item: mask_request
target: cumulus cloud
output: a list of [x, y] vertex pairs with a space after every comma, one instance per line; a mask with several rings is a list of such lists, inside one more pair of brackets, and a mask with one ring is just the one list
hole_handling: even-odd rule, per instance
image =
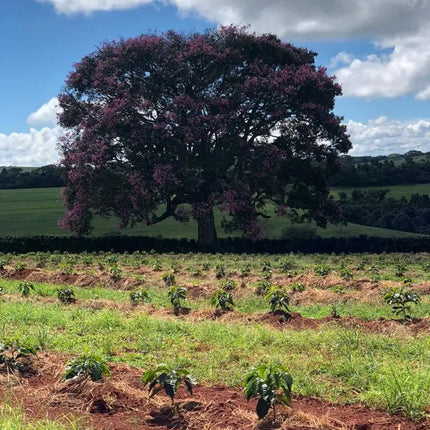
[[414, 30], [421, 23], [425, 23], [430, 17], [430, 4], [428, 0], [365, 0], [353, 2], [349, 0], [237, 0], [233, 1], [229, 0], [36, 0], [40, 2], [53, 4], [58, 13], [87, 13], [102, 10], [128, 9], [147, 4], [168, 4], [176, 6], [181, 12], [196, 13], [207, 19], [220, 24], [251, 24], [255, 30], [265, 32], [274, 32], [283, 37], [297, 38], [334, 39], [344, 38], [393, 35]]
[[349, 154], [354, 156], [365, 155], [387, 155], [393, 153], [404, 153], [410, 150], [419, 150], [426, 152], [430, 152], [430, 119], [411, 121], [402, 121], [386, 118], [388, 117], [380, 117], [364, 123], [350, 120], [347, 124], [348, 130], [353, 147]]
[[378, 42], [377, 46], [383, 49], [392, 49], [391, 53], [387, 54], [383, 52], [379, 55], [370, 55], [362, 59], [353, 57], [346, 53], [339, 54], [331, 61], [337, 64], [342, 61], [347, 65], [334, 72], [341, 83], [345, 95], [367, 98], [385, 97], [392, 98], [408, 94], [414, 94], [417, 100], [430, 100], [430, 75], [428, 71], [430, 67], [430, 26], [423, 26], [413, 34], [391, 38], [385, 38]]
[[[341, 40], [363, 38], [375, 40], [377, 46], [384, 49], [383, 53], [373, 54], [364, 58], [354, 58], [350, 53], [342, 52], [333, 59], [331, 67], [341, 67], [335, 72], [343, 86], [345, 95], [367, 98], [386, 97], [394, 97], [413, 93], [418, 100], [430, 100], [430, 78], [428, 73], [430, 61], [430, 0], [363, 0], [352, 2], [348, 0], [233, 0], [36, 0], [40, 2], [53, 4], [58, 13], [89, 13], [102, 10], [128, 9], [150, 4], [165, 5], [175, 5], [182, 14], [196, 14], [215, 23], [243, 25], [251, 24], [253, 30], [260, 32], [274, 32], [284, 39], [303, 40]], [[386, 49], [392, 52], [386, 54]]]
[[57, 143], [59, 138], [62, 133], [62, 129], [58, 127], [51, 128], [45, 127], [39, 130], [33, 128], [27, 133], [12, 133], [7, 135], [0, 133], [0, 166], [40, 166], [55, 163], [59, 161], [59, 155], [56, 149]]
[[49, 3], [53, 5], [58, 13], [70, 14], [75, 13], [90, 13], [96, 11], [106, 11], [113, 10], [128, 9], [150, 3], [156, 3], [152, 0], [36, 0], [41, 3]]
[[28, 116], [26, 121], [28, 125], [34, 126], [41, 125], [55, 125], [57, 121], [57, 114], [59, 113], [60, 109], [58, 105], [58, 99], [55, 97], [50, 99], [47, 103], [43, 104], [38, 110], [32, 113]]

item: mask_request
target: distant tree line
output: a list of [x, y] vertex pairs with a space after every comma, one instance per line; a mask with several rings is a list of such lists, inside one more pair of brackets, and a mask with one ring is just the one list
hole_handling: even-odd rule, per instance
[[345, 221], [364, 225], [419, 233], [430, 234], [430, 197], [426, 194], [412, 194], [409, 199], [403, 197], [398, 200], [391, 198], [387, 198], [388, 189], [380, 190], [369, 190], [363, 191], [359, 189], [355, 189], [350, 196], [343, 192], [339, 193], [340, 203]]
[[32, 188], [60, 187], [65, 185], [65, 180], [63, 179], [62, 168], [52, 165], [48, 165], [28, 171], [27, 171], [19, 167], [5, 167], [0, 170], [0, 189]]
[[[340, 172], [330, 180], [332, 186], [364, 187], [371, 186], [385, 186], [407, 184], [430, 183], [430, 153], [423, 153], [419, 151], [410, 151], [403, 155], [381, 156], [374, 157], [370, 156], [363, 156], [359, 157], [345, 156], [341, 158]], [[0, 168], [0, 189], [57, 187], [65, 185], [64, 168], [53, 165], [48, 165], [29, 171], [19, 167]]]
[[417, 157], [416, 151], [411, 151], [402, 157], [356, 157], [346, 156], [341, 159], [341, 165], [340, 170], [337, 175], [332, 178], [331, 183], [332, 186], [364, 187], [369, 186], [382, 186], [406, 184], [430, 183], [430, 154], [423, 154], [419, 157]]

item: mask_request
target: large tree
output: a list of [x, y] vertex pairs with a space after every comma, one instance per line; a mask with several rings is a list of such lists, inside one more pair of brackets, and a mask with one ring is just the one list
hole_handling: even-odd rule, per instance
[[185, 35], [170, 31], [163, 35], [151, 34], [103, 44], [98, 50], [82, 59], [68, 77], [64, 92], [58, 96], [62, 111], [58, 121], [67, 132], [60, 145], [63, 156], [62, 162], [68, 171], [68, 184], [64, 191], [67, 210], [62, 225], [80, 235], [89, 233], [92, 214], [117, 215], [122, 226], [138, 223], [154, 224], [172, 216], [182, 222], [191, 216], [198, 222], [198, 239], [203, 248], [216, 247], [217, 241], [213, 212], [215, 205], [229, 215], [223, 224], [226, 229], [240, 229], [253, 238], [262, 234], [257, 217], [263, 216], [266, 203], [274, 204], [279, 214], [293, 214], [292, 208], [324, 225], [338, 216], [335, 204], [329, 196], [327, 178], [336, 171], [338, 155], [347, 152], [351, 145], [340, 118], [333, 113], [335, 97], [341, 94], [341, 88], [325, 69], [314, 66], [315, 53], [281, 42], [274, 34], [257, 35], [236, 27], [224, 27], [202, 34]]

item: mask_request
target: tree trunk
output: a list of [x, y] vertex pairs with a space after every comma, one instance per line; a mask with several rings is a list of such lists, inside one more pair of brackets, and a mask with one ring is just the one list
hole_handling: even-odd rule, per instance
[[215, 226], [215, 223], [213, 209], [208, 212], [197, 219], [198, 227], [198, 238], [199, 250], [205, 252], [210, 252], [219, 251], [219, 243]]

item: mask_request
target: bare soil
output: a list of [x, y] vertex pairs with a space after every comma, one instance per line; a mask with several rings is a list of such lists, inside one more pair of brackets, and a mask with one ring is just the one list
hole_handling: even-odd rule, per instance
[[47, 417], [65, 422], [72, 416], [82, 420], [88, 427], [98, 430], [160, 430], [164, 429], [201, 430], [244, 430], [277, 428], [287, 430], [424, 430], [430, 428], [430, 419], [415, 424], [399, 416], [394, 416], [359, 405], [340, 406], [327, 403], [315, 398], [294, 397], [290, 408], [280, 409], [277, 422], [273, 423], [271, 417], [261, 421], [257, 420], [255, 412], [255, 401], [246, 402], [240, 388], [231, 388], [220, 385], [195, 387], [192, 397], [186, 392], [180, 389], [176, 397], [176, 407], [172, 407], [168, 398], [160, 394], [149, 400], [145, 389], [139, 384], [140, 370], [122, 365], [111, 364], [111, 376], [100, 382], [81, 380], [65, 382], [61, 379], [68, 356], [40, 353], [37, 364], [38, 373], [27, 378], [23, 378], [12, 374], [0, 374], [0, 398], [16, 399], [17, 404], [22, 405], [27, 419], [41, 419]]

